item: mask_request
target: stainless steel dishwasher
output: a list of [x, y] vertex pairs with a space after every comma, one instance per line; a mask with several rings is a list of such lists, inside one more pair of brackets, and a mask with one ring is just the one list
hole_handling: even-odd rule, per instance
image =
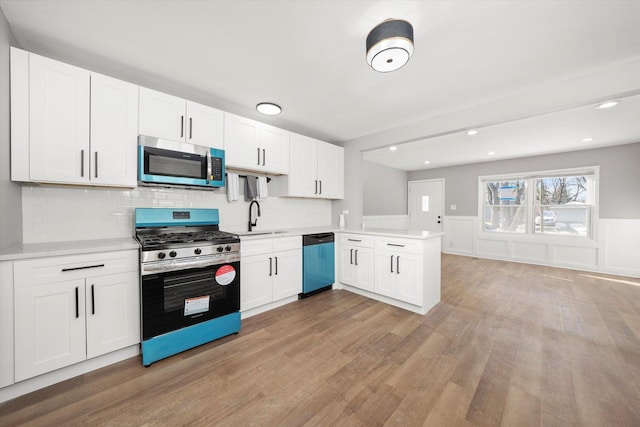
[[331, 232], [327, 233], [323, 233], [303, 235], [303, 292], [299, 294], [299, 298], [304, 298], [332, 288], [332, 285], [335, 281], [334, 235], [334, 233]]

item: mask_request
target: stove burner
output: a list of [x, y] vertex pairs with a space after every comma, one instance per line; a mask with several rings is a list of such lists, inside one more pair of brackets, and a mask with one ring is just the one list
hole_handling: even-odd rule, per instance
[[160, 232], [154, 231], [145, 233], [140, 231], [137, 236], [140, 242], [145, 250], [169, 247], [169, 245], [183, 244], [199, 242], [206, 242], [211, 245], [226, 243], [232, 241], [238, 241], [238, 236], [233, 234], [217, 230], [196, 230], [192, 231], [178, 232], [172, 231]]

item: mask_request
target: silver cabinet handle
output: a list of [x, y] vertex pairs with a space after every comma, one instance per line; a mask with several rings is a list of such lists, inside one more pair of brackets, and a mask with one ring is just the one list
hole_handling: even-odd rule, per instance
[[98, 178], [98, 153], [96, 150], [95, 155], [95, 178]]
[[356, 242], [361, 242], [361, 240], [359, 239], [353, 239], [349, 238], [346, 240]]
[[390, 257], [391, 261], [390, 264], [391, 270], [390, 268], [391, 273], [395, 272], [393, 270], [393, 261], [394, 255], [391, 255], [391, 259]]
[[181, 133], [180, 137], [184, 137], [184, 116], [183, 114], [180, 118], [181, 132]]
[[405, 245], [399, 244], [397, 244], [387, 243], [388, 246], [401, 247], [405, 247]]
[[318, 180], [315, 180], [315, 190], [314, 194], [318, 194]]
[[265, 166], [266, 157], [266, 153], [265, 149], [262, 149], [263, 154], [262, 165]]
[[98, 264], [94, 265], [90, 265], [88, 266], [76, 267], [64, 268], [60, 271], [64, 272], [80, 270], [87, 269], [104, 267], [106, 265], [104, 264]]
[[400, 274], [399, 267], [399, 262], [400, 256], [397, 256], [396, 259], [396, 274]]
[[272, 276], [272, 257], [270, 257], [269, 256], [270, 264], [269, 276]]
[[275, 257], [275, 275], [278, 275], [278, 257]]
[[258, 156], [258, 162], [257, 164], [259, 167], [260, 163], [260, 148], [257, 148]]
[[192, 117], [190, 117], [189, 120], [189, 139], [192, 139]]
[[84, 150], [81, 150], [81, 177], [84, 177]]
[[358, 263], [358, 251], [356, 248], [355, 253], [355, 264], [357, 267]]
[[320, 180], [319, 183], [319, 194], [322, 194], [322, 180]]
[[75, 304], [76, 318], [79, 318], [79, 289], [77, 286], [75, 289]]
[[350, 249], [350, 264], [353, 264], [353, 249]]

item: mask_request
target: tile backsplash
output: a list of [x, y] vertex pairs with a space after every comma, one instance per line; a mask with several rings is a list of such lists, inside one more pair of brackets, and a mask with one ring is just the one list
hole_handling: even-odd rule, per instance
[[[134, 208], [139, 207], [164, 207], [217, 208], [220, 212], [220, 229], [227, 231], [243, 231], [247, 228], [249, 203], [244, 201], [228, 202], [223, 189], [213, 190], [192, 190], [176, 188], [139, 187], [135, 189], [91, 188], [23, 184], [22, 191], [23, 243], [32, 243], [126, 237], [132, 237], [134, 226]], [[270, 197], [260, 202], [262, 215], [255, 230], [331, 225], [331, 201], [322, 200]]]

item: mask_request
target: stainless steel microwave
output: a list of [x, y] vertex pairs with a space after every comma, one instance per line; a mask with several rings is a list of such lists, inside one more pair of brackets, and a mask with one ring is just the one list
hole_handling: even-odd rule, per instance
[[221, 187], [225, 185], [225, 159], [224, 150], [201, 146], [140, 135], [138, 146], [138, 181], [143, 184], [170, 185], [177, 185], [193, 187]]

